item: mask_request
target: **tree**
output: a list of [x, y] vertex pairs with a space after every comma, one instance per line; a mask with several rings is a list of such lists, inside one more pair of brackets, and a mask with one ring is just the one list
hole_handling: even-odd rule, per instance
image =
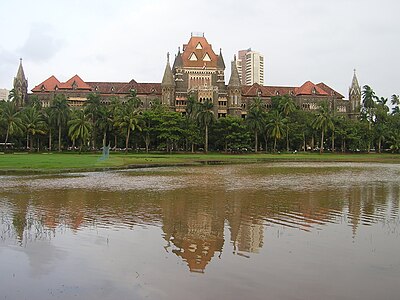
[[320, 151], [321, 155], [323, 153], [324, 145], [324, 135], [327, 131], [329, 129], [334, 129], [333, 117], [330, 113], [328, 106], [326, 102], [322, 102], [320, 106], [316, 115], [316, 118], [313, 123], [313, 127], [316, 129], [320, 129], [321, 131], [321, 138]]
[[389, 108], [386, 104], [388, 101], [388, 99], [383, 97], [379, 97], [381, 98], [377, 99], [375, 116], [374, 123], [374, 131], [375, 135], [378, 140], [378, 151], [380, 154], [381, 150], [381, 145], [383, 140], [385, 139], [387, 131], [387, 120], [388, 116]]
[[205, 153], [208, 153], [208, 138], [209, 138], [208, 134], [208, 130], [210, 125], [214, 120], [215, 118], [213, 110], [213, 103], [210, 101], [206, 100], [205, 102], [199, 104], [199, 109], [197, 115], [197, 120], [200, 125], [205, 128], [205, 145], [204, 149]]
[[84, 108], [86, 112], [90, 118], [92, 125], [92, 136], [91, 134], [92, 141], [92, 145], [93, 149], [96, 149], [96, 143], [98, 127], [98, 120], [102, 117], [100, 116], [101, 112], [101, 102], [100, 95], [95, 93], [91, 93], [87, 95], [87, 100], [85, 103]]
[[79, 149], [80, 154], [81, 153], [83, 145], [88, 141], [92, 127], [92, 122], [91, 124], [90, 118], [88, 114], [85, 110], [77, 110], [73, 112], [71, 120], [68, 121], [68, 134], [71, 139], [72, 140], [74, 145], [76, 140], [80, 140], [81, 141]]
[[263, 104], [261, 99], [259, 98], [255, 98], [252, 103], [246, 118], [246, 122], [249, 128], [253, 133], [254, 131], [255, 147], [255, 151], [257, 154], [258, 146], [258, 134], [264, 129], [265, 125], [265, 113]]
[[22, 126], [23, 128], [22, 123], [20, 118], [20, 114], [15, 103], [16, 102], [4, 102], [1, 116], [3, 120], [5, 120], [6, 127], [7, 127], [6, 131], [6, 135], [4, 143], [4, 149], [5, 151], [8, 140], [9, 136], [13, 135], [14, 133], [21, 132]]
[[399, 106], [400, 104], [400, 100], [399, 95], [397, 95], [393, 94], [391, 97], [391, 103], [393, 107], [392, 110], [392, 114], [399, 114], [400, 112]]
[[136, 129], [141, 130], [141, 128], [139, 122], [140, 119], [138, 109], [137, 111], [136, 103], [134, 99], [130, 99], [124, 104], [122, 108], [119, 112], [119, 115], [117, 119], [117, 126], [119, 127], [126, 132], [125, 151], [127, 154], [129, 146], [130, 133]]
[[368, 139], [368, 153], [370, 152], [371, 142], [371, 138], [372, 134], [371, 133], [373, 120], [374, 118], [375, 105], [375, 101], [378, 97], [375, 94], [375, 93], [371, 87], [367, 85], [366, 84], [363, 88], [362, 93], [362, 110], [361, 112], [363, 116], [363, 119], [368, 122], [368, 132], [369, 130]]
[[283, 117], [277, 110], [273, 110], [270, 115], [270, 118], [267, 127], [269, 134], [274, 140], [274, 152], [276, 152], [277, 139], [278, 140], [279, 140], [283, 137], [285, 130], [287, 126], [285, 123], [286, 121]]
[[289, 118], [292, 113], [296, 110], [296, 106], [292, 98], [288, 95], [283, 95], [285, 96], [280, 97], [279, 104], [279, 109], [285, 118], [287, 122], [286, 131], [286, 151], [290, 152], [289, 151]]
[[[34, 148], [33, 141], [33, 139], [36, 134], [44, 134], [45, 132], [45, 127], [46, 125], [44, 121], [41, 112], [35, 107], [37, 106], [27, 106], [22, 112], [21, 116], [22, 124], [24, 128], [26, 131], [27, 142], [27, 146], [30, 150], [31, 152]], [[38, 152], [39, 150], [39, 144], [38, 146]]]
[[55, 118], [58, 129], [58, 151], [60, 152], [62, 151], [61, 142], [61, 137], [62, 129], [63, 125], [67, 122], [67, 120], [69, 113], [69, 107], [65, 95], [61, 94], [57, 94], [54, 99], [51, 106], [52, 110], [52, 111], [51, 115]]

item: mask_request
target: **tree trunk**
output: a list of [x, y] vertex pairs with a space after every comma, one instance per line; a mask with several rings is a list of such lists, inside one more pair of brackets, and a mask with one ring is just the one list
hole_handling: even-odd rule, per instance
[[258, 134], [256, 130], [255, 132], [255, 153], [257, 153], [258, 143]]
[[58, 136], [58, 151], [61, 152], [61, 122], [59, 121]]
[[6, 145], [8, 140], [9, 134], [9, 128], [11, 127], [7, 126], [6, 139], [5, 137], [4, 147], [4, 151], [6, 151], [6, 147], [8, 147]]
[[192, 143], [191, 148], [191, 152], [194, 153], [194, 143]]
[[275, 136], [274, 143], [274, 151], [276, 154], [276, 149], [277, 139]]
[[205, 128], [205, 153], [208, 153], [208, 125], [206, 125]]
[[381, 139], [382, 141], [381, 137], [379, 137], [378, 142], [378, 153], [381, 153]]
[[289, 152], [289, 140], [288, 136], [289, 132], [289, 128], [287, 126], [286, 138], [286, 142], [287, 146], [286, 144], [287, 148], [287, 152]]
[[[28, 151], [29, 145], [29, 133], [27, 133], [26, 140], [26, 147]], [[30, 149], [29, 150], [30, 152]]]
[[334, 131], [332, 131], [332, 139], [331, 150], [333, 154], [335, 151], [335, 138]]
[[107, 133], [107, 131], [104, 131], [103, 138], [103, 149], [106, 145]]
[[52, 145], [52, 138], [51, 129], [49, 129], [49, 147], [48, 151], [52, 152], [51, 151]]
[[126, 139], [126, 146], [125, 153], [128, 153], [128, 148], [130, 133], [130, 127], [128, 127]]
[[114, 146], [116, 152], [117, 146], [117, 134], [115, 134], [114, 137]]
[[311, 143], [312, 151], [313, 151], [315, 147], [314, 134], [312, 134], [312, 138]]
[[323, 146], [324, 136], [324, 132], [322, 129], [321, 136], [321, 141], [320, 150], [320, 154], [324, 153], [323, 152]]
[[303, 131], [303, 151], [306, 152], [306, 141], [305, 134]]

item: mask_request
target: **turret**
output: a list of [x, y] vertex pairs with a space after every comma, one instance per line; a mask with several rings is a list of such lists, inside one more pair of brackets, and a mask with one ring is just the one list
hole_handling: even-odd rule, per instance
[[356, 70], [354, 70], [354, 73], [351, 86], [349, 89], [349, 93], [350, 111], [351, 115], [356, 115], [360, 112], [361, 96], [361, 90], [356, 74]]
[[238, 115], [240, 114], [241, 106], [241, 84], [236, 62], [236, 56], [235, 54], [234, 59], [231, 63], [231, 74], [229, 82], [227, 87], [228, 91], [228, 102], [229, 110], [231, 111], [230, 114], [234, 114]]
[[167, 53], [167, 63], [165, 69], [164, 74], [161, 85], [162, 91], [162, 104], [172, 107], [175, 105], [175, 85], [174, 78], [169, 61], [169, 53]]
[[25, 76], [22, 64], [22, 59], [21, 57], [19, 66], [16, 77], [14, 78], [13, 87], [15, 95], [15, 98], [16, 104], [19, 108], [20, 107], [25, 105], [27, 100], [28, 82]]

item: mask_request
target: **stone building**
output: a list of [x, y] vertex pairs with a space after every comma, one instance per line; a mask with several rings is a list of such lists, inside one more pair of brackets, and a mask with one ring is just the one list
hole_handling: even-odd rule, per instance
[[[256, 83], [249, 85], [242, 85], [238, 71], [236, 57], [231, 63], [231, 72], [228, 83], [225, 82], [225, 63], [220, 49], [219, 54], [215, 53], [212, 47], [203, 34], [192, 34], [188, 43], [183, 45], [182, 53], [180, 47], [171, 68], [168, 54], [165, 68], [161, 83], [139, 83], [134, 80], [127, 82], [86, 82], [77, 75], [64, 82], [60, 82], [55, 76], [51, 76], [47, 79], [33, 88], [31, 95], [36, 95], [44, 107], [50, 106], [56, 94], [65, 94], [70, 106], [77, 107], [83, 106], [89, 93], [98, 93], [103, 104], [108, 104], [114, 97], [123, 101], [134, 89], [142, 102], [142, 109], [149, 109], [155, 101], [159, 101], [170, 109], [184, 114], [189, 96], [200, 102], [212, 101], [215, 116], [220, 117], [231, 115], [245, 118], [248, 110], [254, 98], [259, 97], [264, 101], [266, 108], [271, 108], [272, 97], [287, 95], [293, 98], [299, 108], [310, 111], [317, 110], [321, 102], [327, 101], [332, 111], [352, 117], [358, 116], [361, 99], [361, 90], [355, 73], [350, 87], [348, 100], [342, 95], [324, 83], [315, 84], [309, 81], [300, 86], [285, 87], [281, 86], [267, 86]], [[21, 61], [14, 83], [14, 88], [21, 96], [20, 107], [26, 103], [28, 82], [25, 77]]]
[[9, 91], [10, 90], [8, 90], [4, 88], [5, 89], [0, 89], [0, 101], [8, 101]]

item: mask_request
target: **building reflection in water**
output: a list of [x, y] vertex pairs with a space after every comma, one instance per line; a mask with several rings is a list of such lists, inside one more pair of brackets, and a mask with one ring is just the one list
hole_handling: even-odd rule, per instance
[[398, 184], [375, 184], [364, 186], [358, 185], [342, 188], [291, 191], [277, 190], [243, 190], [229, 191], [221, 187], [208, 190], [193, 187], [159, 192], [139, 191], [113, 191], [99, 192], [88, 190], [76, 189], [33, 191], [10, 191], [0, 193], [0, 235], [3, 242], [8, 243], [14, 239], [19, 245], [25, 245], [36, 240], [50, 239], [66, 230], [79, 231], [83, 228], [99, 227], [116, 229], [120, 228], [131, 229], [138, 225], [143, 226], [152, 225], [161, 227], [166, 244], [165, 250], [178, 256], [185, 262], [191, 272], [204, 272], [208, 264], [214, 259], [221, 256], [224, 247], [228, 247], [225, 242], [224, 229], [228, 228], [230, 232], [230, 241], [234, 253], [247, 257], [252, 253], [257, 253], [264, 247], [265, 231], [270, 226], [280, 226], [284, 228], [293, 228], [309, 231], [316, 229], [323, 229], [327, 223], [346, 223], [351, 229], [354, 238], [357, 234], [359, 226], [398, 219], [400, 192]]

